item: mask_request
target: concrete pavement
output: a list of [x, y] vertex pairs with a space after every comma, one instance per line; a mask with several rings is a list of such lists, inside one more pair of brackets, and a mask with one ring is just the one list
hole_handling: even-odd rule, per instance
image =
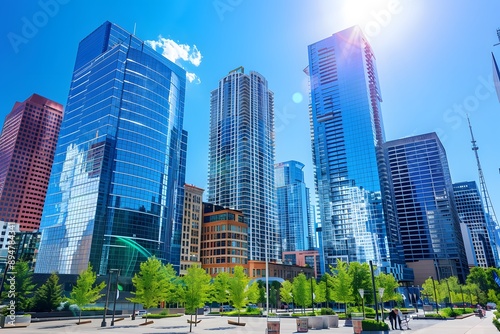
[[[0, 329], [0, 333], [38, 334], [49, 333], [53, 334], [66, 333], [93, 333], [100, 332], [104, 334], [121, 333], [131, 333], [154, 334], [158, 333], [179, 334], [185, 334], [189, 333], [188, 315], [175, 318], [155, 319], [153, 324], [145, 326], [138, 326], [144, 319], [137, 319], [133, 321], [129, 318], [116, 322], [114, 327], [109, 326], [111, 319], [107, 319], [108, 327], [100, 327], [101, 319], [92, 319], [92, 324], [76, 325], [76, 320], [65, 320], [41, 322], [34, 322], [28, 328]], [[414, 334], [495, 334], [499, 333], [492, 323], [492, 313], [487, 311], [487, 317], [482, 319], [472, 316], [464, 319], [450, 320], [411, 320], [409, 324], [410, 330], [405, 332], [410, 332]], [[198, 316], [202, 320], [195, 328], [193, 324], [192, 333], [216, 334], [220, 333], [241, 334], [266, 334], [266, 318], [241, 318], [241, 322], [246, 322], [246, 326], [234, 326], [227, 323], [228, 319], [236, 321], [236, 317], [204, 316]], [[280, 334], [289, 334], [296, 333], [296, 320], [292, 318], [280, 318]], [[344, 321], [340, 320], [340, 328], [335, 328], [319, 330], [309, 330], [309, 333], [320, 333], [353, 334], [353, 327], [343, 327]], [[396, 334], [404, 332], [397, 329], [389, 332]]]

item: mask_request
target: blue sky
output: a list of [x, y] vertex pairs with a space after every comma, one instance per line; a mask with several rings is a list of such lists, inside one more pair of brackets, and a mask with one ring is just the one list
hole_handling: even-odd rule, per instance
[[4, 119], [16, 101], [22, 101], [35, 92], [65, 105], [79, 41], [108, 19], [132, 32], [136, 26], [136, 34], [140, 39], [161, 42], [158, 52], [168, 45], [166, 54], [196, 77], [187, 87], [184, 126], [189, 133], [187, 182], [205, 189], [207, 178], [209, 95], [223, 76], [236, 67], [244, 66], [246, 71], [255, 70], [265, 76], [275, 94], [276, 134], [276, 161], [297, 160], [304, 163], [307, 185], [314, 189], [307, 100], [308, 93], [307, 78], [303, 71], [307, 64], [307, 46], [351, 25], [359, 24], [369, 38], [376, 56], [383, 100], [382, 109], [387, 140], [436, 131], [442, 140], [447, 152], [453, 182], [478, 180], [477, 170], [464, 113], [469, 112], [474, 129], [484, 173], [495, 208], [500, 211], [499, 141], [500, 103], [492, 90], [491, 73], [491, 52], [498, 41], [496, 30], [500, 25], [500, 2], [496, 0], [471, 1], [461, 0], [338, 0], [313, 1], [285, 0], [215, 0], [153, 1], [42, 0], [38, 1], [11, 1], [0, 14], [1, 85], [0, 90], [0, 122]]

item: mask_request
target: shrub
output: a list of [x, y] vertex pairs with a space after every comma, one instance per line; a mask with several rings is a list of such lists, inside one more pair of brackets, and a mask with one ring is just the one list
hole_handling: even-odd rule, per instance
[[321, 308], [320, 314], [323, 315], [334, 315], [336, 314], [334, 310], [330, 308]]
[[449, 308], [445, 308], [441, 309], [439, 313], [443, 316], [448, 318], [449, 317], [455, 317], [458, 315], [460, 315], [463, 310], [461, 310], [461, 312], [457, 310], [452, 309], [448, 307]]
[[389, 327], [387, 323], [380, 321], [372, 320], [368, 319], [370, 320], [363, 320], [362, 323], [362, 330], [365, 331], [382, 331], [389, 330]]
[[426, 318], [443, 319], [446, 318], [441, 315], [436, 313], [426, 313], [425, 315], [425, 319]]
[[499, 332], [500, 330], [500, 323], [498, 319], [500, 316], [500, 312], [498, 311], [494, 311], [494, 316], [492, 322], [497, 329]]
[[[161, 314], [148, 314], [147, 317], [149, 319], [158, 319], [172, 317], [179, 317], [183, 315], [181, 314], [163, 314], [159, 313]], [[142, 318], [146, 318], [146, 315], [143, 315]]]

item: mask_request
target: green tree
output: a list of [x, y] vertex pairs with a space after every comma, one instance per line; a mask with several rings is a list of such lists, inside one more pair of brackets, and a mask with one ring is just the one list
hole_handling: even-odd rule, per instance
[[291, 303], [293, 300], [293, 286], [291, 282], [287, 280], [281, 284], [280, 293], [280, 297], [281, 301], [287, 304]]
[[337, 263], [335, 269], [330, 265], [330, 272], [334, 273], [333, 278], [333, 298], [338, 302], [345, 304], [345, 311], [347, 316], [347, 304], [354, 301], [353, 295], [352, 284], [352, 277], [348, 274], [347, 269], [347, 264], [341, 260], [337, 258]]
[[63, 300], [63, 291], [62, 284], [59, 284], [59, 278], [56, 273], [52, 273], [44, 284], [35, 292], [34, 299], [34, 310], [39, 312], [40, 311], [46, 311], [50, 312], [56, 309], [60, 304]]
[[324, 282], [325, 282], [325, 300], [327, 305], [326, 306], [328, 307], [330, 302], [333, 298], [333, 278], [330, 274], [326, 273], [321, 277], [321, 281]]
[[380, 273], [376, 278], [376, 286], [380, 288], [384, 288], [384, 292], [381, 298], [382, 303], [389, 301], [396, 301], [400, 299], [400, 294], [395, 290], [400, 286], [392, 274]]
[[212, 300], [222, 305], [223, 305], [229, 301], [229, 283], [230, 277], [229, 273], [225, 272], [219, 272], [214, 279], [213, 283], [212, 296]]
[[234, 273], [229, 282], [229, 299], [234, 307], [238, 309], [238, 324], [240, 321], [240, 313], [242, 308], [248, 303], [247, 294], [247, 287], [250, 280], [244, 272], [243, 267], [237, 265], [234, 269]]
[[192, 316], [194, 312], [196, 314], [195, 321], [195, 325], [197, 322], [197, 309], [204, 306], [205, 302], [209, 299], [211, 288], [210, 282], [211, 278], [202, 267], [192, 266], [187, 269], [187, 274], [182, 278], [183, 284], [186, 313], [190, 314], [190, 333], [192, 330]]
[[106, 285], [105, 282], [101, 282], [99, 285], [95, 286], [96, 277], [96, 273], [92, 270], [92, 266], [89, 264], [88, 268], [80, 273], [75, 286], [73, 288], [70, 294], [70, 303], [75, 304], [79, 307], [79, 318], [78, 322], [80, 325], [81, 319], [82, 308], [86, 305], [95, 303], [104, 294], [100, 294], [100, 291], [104, 289]]
[[248, 303], [255, 303], [259, 300], [260, 296], [260, 291], [259, 286], [257, 282], [254, 282], [248, 286], [247, 291], [247, 299]]
[[14, 266], [9, 268], [8, 271], [16, 274], [7, 274], [5, 278], [4, 289], [2, 293], [2, 299], [7, 301], [8, 303], [13, 302], [15, 306], [15, 311], [26, 311], [30, 309], [31, 305], [31, 298], [35, 285], [32, 281], [32, 277], [33, 273], [29, 270], [29, 266], [27, 262], [23, 261], [18, 261]]
[[[368, 263], [351, 262], [348, 266], [348, 274], [352, 280], [351, 287], [352, 285], [353, 296], [356, 304], [360, 306], [362, 302], [361, 295], [358, 293], [359, 289], [364, 289], [365, 292], [372, 290], [371, 281], [371, 273], [370, 268]], [[370, 301], [372, 295], [367, 293], [365, 296], [365, 300]]]
[[466, 284], [474, 284], [482, 291], [487, 291], [489, 287], [488, 278], [488, 277], [487, 273], [485, 269], [481, 267], [474, 267], [470, 269], [470, 272], [466, 279]]
[[[155, 256], [151, 257], [140, 265], [140, 271], [133, 276], [132, 281], [136, 291], [131, 293], [136, 296], [127, 299], [132, 302], [142, 304], [145, 309], [147, 310], [152, 307], [158, 305], [158, 303], [167, 299], [169, 292], [168, 286], [171, 286], [173, 280], [176, 276], [174, 269], [170, 264], [166, 266], [161, 263]], [[147, 313], [146, 315], [145, 322], [147, 322]]]
[[[423, 292], [424, 296], [425, 295], [431, 300], [437, 304], [442, 301], [444, 296], [443, 291], [442, 289], [439, 289], [439, 282], [438, 282], [430, 277], [429, 278], [425, 280], [424, 284], [422, 284]], [[436, 288], [433, 287], [435, 286]]]
[[296, 304], [302, 308], [302, 313], [305, 313], [305, 307], [310, 304], [311, 300], [310, 295], [310, 289], [308, 286], [308, 281], [304, 273], [301, 273], [295, 277], [293, 281], [293, 293], [294, 299]]

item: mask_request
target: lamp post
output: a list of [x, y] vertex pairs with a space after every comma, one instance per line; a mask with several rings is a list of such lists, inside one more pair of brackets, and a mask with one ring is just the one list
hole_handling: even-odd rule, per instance
[[450, 289], [448, 281], [448, 279], [445, 279], [446, 284], [447, 286], [449, 301], [449, 307], [452, 308], [452, 303], [453, 303], [452, 301]]
[[462, 285], [460, 285], [460, 289], [462, 298], [462, 302], [464, 314], [465, 314], [465, 305], [464, 296], [463, 292]]
[[364, 302], [364, 289], [360, 288], [359, 290], [358, 288], [358, 291], [362, 299], [362, 306], [363, 318], [365, 317]]
[[435, 283], [435, 282], [432, 276], [430, 276], [431, 280], [432, 280], [434, 292], [436, 305], [436, 311], [438, 314], [439, 310], [438, 300], [437, 293]]
[[108, 280], [107, 287], [106, 300], [103, 314], [103, 318], [101, 323], [101, 327], [106, 327], [106, 313], [107, 313], [109, 297], [111, 280], [111, 271], [112, 270], [108, 271]]
[[372, 285], [373, 289], [373, 294], [375, 307], [376, 315], [376, 320], [379, 321], [378, 308], [377, 296], [376, 292], [375, 281], [374, 277], [373, 264], [371, 260], [370, 259], [369, 264], [371, 272]]
[[111, 324], [109, 325], [114, 326], [114, 320], [115, 316], [116, 304], [118, 296], [118, 279], [120, 274], [120, 270], [118, 269], [117, 271], [115, 268], [114, 272], [116, 272], [116, 282], [114, 298], [113, 309]]
[[384, 320], [384, 309], [383, 300], [383, 296], [385, 289], [386, 288], [380, 287], [378, 290], [379, 292], [381, 304], [381, 316], [383, 322]]

